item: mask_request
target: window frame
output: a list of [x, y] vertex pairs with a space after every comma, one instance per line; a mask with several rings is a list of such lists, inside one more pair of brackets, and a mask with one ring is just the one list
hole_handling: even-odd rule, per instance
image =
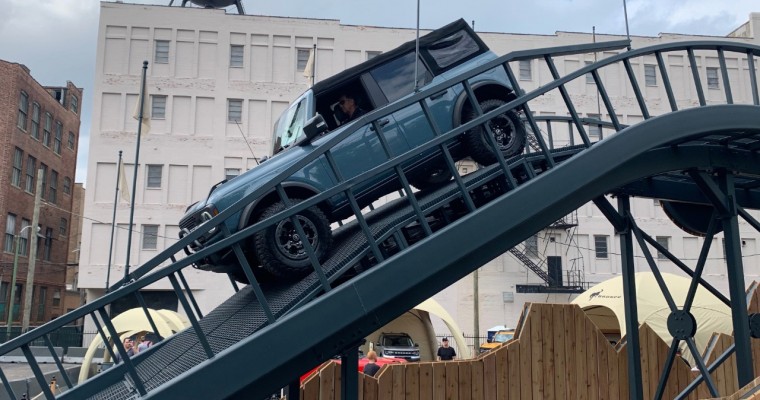
[[63, 193], [67, 195], [71, 195], [71, 178], [68, 177], [64, 177], [63, 184]]
[[[720, 79], [717, 67], [706, 67], [706, 80], [708, 89], [713, 89], [720, 90]], [[714, 76], [711, 76], [711, 73], [714, 73]]]
[[[242, 169], [240, 168], [225, 168], [225, 178], [226, 180], [230, 180], [238, 176], [242, 173]], [[233, 171], [237, 172], [237, 173], [233, 175], [229, 173]]]
[[[312, 49], [311, 48], [307, 48], [298, 47], [296, 50], [296, 72], [305, 72]], [[301, 59], [303, 54], [305, 54], [305, 59]]]
[[16, 221], [17, 217], [16, 214], [8, 213], [6, 216], [6, 224], [4, 246], [4, 252], [9, 253], [14, 253], [14, 241], [16, 234]]
[[[609, 235], [593, 235], [594, 240], [594, 244], [595, 258], [598, 259], [609, 259]], [[603, 240], [603, 246], [601, 246], [600, 240]]]
[[46, 302], [47, 301], [46, 297], [48, 288], [45, 286], [40, 286], [39, 291], [38, 298], [37, 321], [45, 321]]
[[27, 129], [27, 123], [29, 108], [29, 95], [25, 91], [21, 90], [19, 97], [18, 111], [17, 120], [17, 127], [25, 132]]
[[78, 109], [79, 111], [78, 102], [78, 97], [74, 95], [72, 95], [71, 98], [70, 109], [74, 114], [78, 115]]
[[170, 48], [171, 42], [168, 40], [154, 40], [154, 64], [168, 64], [169, 62]]
[[47, 226], [46, 230], [44, 243], [43, 254], [43, 259], [46, 261], [51, 261], [52, 250], [53, 232], [53, 228]]
[[73, 132], [69, 131], [68, 134], [67, 144], [67, 148], [73, 151], [75, 149], [76, 143], [76, 137]]
[[367, 50], [365, 54], [365, 60], [370, 60], [382, 54], [384, 52], [380, 51], [373, 51]]
[[533, 81], [532, 72], [532, 60], [518, 60], [519, 80], [522, 81]]
[[54, 137], [53, 142], [53, 149], [54, 153], [59, 155], [61, 154], [62, 140], [63, 126], [62, 122], [58, 121], [56, 121], [56, 128]]
[[37, 102], [33, 102], [32, 107], [32, 114], [31, 121], [30, 134], [32, 138], [38, 141], [40, 140], [39, 127], [40, 129], [40, 119], [41, 107]]
[[[245, 61], [245, 45], [231, 44], [230, 49], [229, 68], [243, 68]], [[236, 52], [239, 51], [239, 54]]]
[[23, 163], [24, 153], [22, 149], [18, 147], [15, 147], [11, 167], [12, 165], [11, 185], [20, 189], [23, 174]]
[[[145, 185], [146, 189], [162, 189], [162, 182], [163, 164], [146, 164], [146, 181]], [[157, 169], [157, 175], [155, 174]]]
[[[671, 250], [669, 246], [671, 237], [669, 236], [656, 236], [655, 241], [667, 250]], [[656, 256], [657, 260], [668, 260], [668, 257], [663, 253], [658, 250], [657, 249], [657, 254]]]
[[18, 239], [19, 241], [18, 245], [19, 251], [19, 256], [27, 256], [28, 252], [29, 238], [32, 233], [30, 232], [26, 234], [28, 236], [22, 236], [21, 233], [27, 226], [31, 226], [31, 221], [22, 217], [21, 222], [21, 226], [20, 226]]
[[47, 112], [45, 114], [45, 122], [43, 128], [43, 133], [42, 144], [46, 147], [50, 148], [50, 142], [52, 134], [51, 131], [52, 131], [53, 117], [51, 113]]
[[[141, 250], [158, 250], [159, 225], [147, 224], [142, 226], [141, 245]], [[152, 231], [155, 229], [155, 232]], [[154, 247], [147, 247], [152, 246]]]
[[644, 71], [645, 85], [648, 87], [654, 87], [658, 86], [657, 79], [657, 66], [654, 64], [644, 64]]
[[28, 155], [27, 160], [26, 174], [25, 187], [25, 191], [29, 193], [35, 193], [36, 188], [35, 184], [36, 178], [36, 169], [37, 159], [31, 155]]
[[[586, 84], [590, 84], [595, 85], [596, 83], [596, 81], [595, 81], [592, 73], [590, 72], [589, 72], [585, 74], [586, 82]], [[584, 62], [584, 68], [588, 66], [593, 64], [593, 61], [589, 61], [587, 60], [585, 61]]]
[[59, 235], [62, 236], [66, 236], [68, 231], [68, 219], [64, 217], [61, 217], [59, 223]]
[[[243, 105], [243, 99], [227, 99], [227, 123], [234, 123], [232, 124], [242, 123]], [[232, 108], [233, 103], [240, 105], [239, 110], [239, 115], [238, 120], [234, 119], [233, 110], [233, 106]]]
[[49, 184], [48, 201], [54, 204], [57, 204], [57, 199], [58, 177], [58, 172], [51, 169], [50, 174]]
[[166, 115], [167, 97], [169, 96], [163, 95], [150, 95], [151, 103], [151, 119], [162, 120], [166, 120]]

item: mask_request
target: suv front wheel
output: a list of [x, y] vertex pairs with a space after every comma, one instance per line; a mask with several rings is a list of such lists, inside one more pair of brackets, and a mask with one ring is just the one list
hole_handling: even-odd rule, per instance
[[[276, 277], [285, 278], [295, 278], [303, 276], [311, 272], [313, 268], [308, 256], [305, 245], [305, 239], [310, 244], [320, 262], [326, 258], [332, 243], [332, 237], [330, 225], [324, 213], [315, 205], [295, 215], [296, 219], [300, 224], [305, 234], [305, 238], [300, 237], [291, 218], [284, 219], [265, 229], [255, 234], [253, 242], [258, 259], [264, 269]], [[263, 220], [283, 211], [286, 207], [282, 202], [277, 202], [264, 210], [259, 220]], [[297, 199], [292, 199], [294, 204], [303, 200]]]
[[[487, 123], [504, 158], [513, 156], [522, 152], [526, 141], [526, 130], [515, 110], [510, 110], [491, 119]], [[490, 165], [498, 162], [493, 149], [486, 135], [487, 131], [482, 124], [465, 133], [465, 141], [471, 157], [478, 163], [484, 165]], [[494, 99], [481, 101], [480, 106], [484, 114], [489, 112], [505, 104], [504, 100]], [[467, 122], [479, 117], [475, 110], [470, 109], [465, 116], [464, 121]]]

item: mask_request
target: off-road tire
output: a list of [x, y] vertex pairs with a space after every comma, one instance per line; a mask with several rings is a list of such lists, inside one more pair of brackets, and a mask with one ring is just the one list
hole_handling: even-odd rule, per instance
[[[527, 133], [523, 123], [514, 110], [510, 110], [493, 118], [487, 122], [496, 139], [503, 157], [507, 158], [521, 153], [525, 147]], [[482, 124], [470, 130], [465, 133], [465, 142], [470, 156], [478, 163], [482, 165], [490, 165], [498, 162], [493, 149], [486, 135], [487, 131]], [[481, 101], [480, 106], [484, 114], [489, 112], [505, 104], [504, 100], [494, 99]], [[470, 121], [478, 117], [476, 111], [471, 109], [465, 115], [464, 122]]]

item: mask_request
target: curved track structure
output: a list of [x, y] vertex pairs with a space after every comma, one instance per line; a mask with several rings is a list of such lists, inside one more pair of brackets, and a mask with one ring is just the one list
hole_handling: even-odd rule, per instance
[[[185, 255], [183, 249], [204, 233], [197, 229], [133, 272], [127, 282], [117, 282], [112, 293], [0, 346], [0, 356], [21, 347], [43, 388], [47, 385], [28, 347], [33, 343], [46, 342], [55, 358], [49, 335], [82, 316], [93, 318], [104, 341], [117, 335], [107, 311], [109, 304], [126, 296], [134, 296], [144, 305], [140, 290], [158, 281], [169, 280], [192, 326], [144, 352], [113, 367], [86, 382], [63, 393], [59, 398], [261, 398], [297, 381], [298, 375], [338, 353], [350, 358], [364, 336], [585, 203], [593, 200], [620, 235], [626, 296], [634, 296], [633, 275], [634, 242], [639, 245], [656, 277], [660, 273], [650, 247], [664, 254], [694, 280], [686, 304], [669, 303], [676, 321], [688, 320], [691, 299], [699, 284], [716, 293], [732, 307], [740, 385], [753, 380], [748, 322], [737, 220], [741, 217], [757, 230], [760, 225], [748, 210], [760, 208], [760, 116], [755, 61], [760, 47], [724, 42], [678, 43], [622, 52], [561, 76], [555, 65], [556, 60], [594, 52], [615, 52], [629, 45], [625, 41], [514, 52], [387, 107], [369, 113], [355, 123], [357, 130], [370, 123], [384, 144], [381, 119], [406, 107], [418, 109], [437, 138], [402, 155], [386, 151], [387, 163], [345, 181], [329, 150], [352, 133], [350, 129], [329, 139], [308, 158], [281, 173], [266, 185], [207, 223], [208, 229], [218, 226], [257, 197], [274, 189], [288, 209], [231, 236], [195, 254]], [[351, 201], [355, 216], [334, 231], [336, 246], [329, 259], [321, 264], [307, 245], [314, 272], [297, 282], [270, 284], [257, 282], [243, 252], [248, 239], [255, 233], [341, 192]], [[692, 267], [677, 259], [638, 226], [628, 204], [631, 195], [709, 206], [712, 213], [704, 233], [709, 239], [721, 229], [725, 231], [730, 296], [719, 293], [700, 277], [712, 240], [706, 240], [698, 261]], [[442, 133], [429, 116], [428, 98], [456, 85], [462, 85], [473, 103], [478, 100], [467, 79], [490, 69], [503, 68], [515, 83], [511, 64], [523, 60], [542, 61], [554, 80], [525, 94], [498, 108], [477, 118], [450, 131]], [[531, 147], [522, 154], [460, 177], [446, 145], [452, 138], [511, 109], [519, 110], [531, 133]], [[212, 252], [232, 248], [251, 284], [241, 289], [232, 282], [230, 299], [203, 316], [181, 272]], [[293, 206], [280, 182], [318, 157], [331, 166], [337, 186]], [[455, 177], [448, 186], [417, 193], [410, 186], [402, 166], [416, 154], [437, 148]], [[351, 190], [357, 183], [390, 170], [397, 174], [403, 197], [369, 211], [358, 209]], [[606, 119], [580, 118], [572, 91], [577, 82], [594, 83]], [[653, 61], [660, 69], [666, 106], [648, 104], [639, 85], [643, 63]], [[706, 90], [697, 60], [715, 61], [724, 86], [719, 99]], [[629, 302], [627, 313], [629, 360], [639, 360], [635, 302]], [[565, 106], [567, 117], [534, 118], [532, 106], [548, 99]], [[694, 352], [693, 326], [675, 322], [670, 363], [681, 340]], [[621, 122], [614, 104], [634, 101], [644, 121], [628, 126]], [[629, 361], [630, 398], [641, 398], [641, 372], [638, 363]], [[350, 399], [356, 392], [356, 370], [346, 361], [342, 392]], [[688, 81], [699, 102], [694, 104], [681, 98], [670, 81], [677, 76], [680, 85]], [[682, 57], [684, 74], [677, 75], [662, 62], [667, 57]], [[609, 95], [605, 81], [611, 79], [624, 81], [625, 93]], [[707, 373], [711, 368], [696, 353], [697, 364], [713, 393], [718, 394]], [[11, 391], [4, 374], [0, 374], [7, 391]], [[610, 204], [609, 194], [617, 198], [617, 205]], [[664, 283], [660, 289], [670, 298]], [[660, 387], [669, 379], [663, 374]]]

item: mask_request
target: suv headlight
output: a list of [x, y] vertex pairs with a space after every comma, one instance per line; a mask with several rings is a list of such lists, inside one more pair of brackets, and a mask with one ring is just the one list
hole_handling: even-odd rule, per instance
[[[218, 210], [215, 206], [211, 205], [207, 205], [201, 212], [199, 216], [200, 222], [199, 226], [203, 225], [214, 217], [219, 214]], [[208, 229], [208, 233], [211, 234], [216, 233], [218, 229], [216, 226], [209, 230]]]

